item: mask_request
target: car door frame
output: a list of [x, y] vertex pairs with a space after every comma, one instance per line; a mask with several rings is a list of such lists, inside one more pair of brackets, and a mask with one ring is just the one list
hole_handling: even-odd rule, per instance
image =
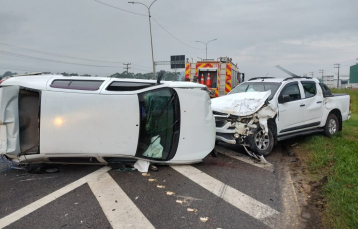
[[[301, 86], [302, 86], [304, 98], [303, 97], [303, 102], [305, 110], [304, 117], [305, 121], [304, 123], [307, 129], [308, 128], [313, 128], [318, 127], [321, 123], [322, 116], [323, 102], [323, 97], [319, 95], [323, 94], [319, 92], [321, 92], [321, 88], [319, 87], [315, 81], [303, 80], [305, 81], [300, 81]], [[315, 85], [316, 89], [316, 93], [313, 97], [306, 98], [305, 90], [302, 83], [311, 83]]]
[[[277, 99], [279, 100], [280, 97], [285, 89], [289, 86], [293, 85], [297, 85], [300, 93], [300, 99], [296, 100], [290, 101], [283, 103], [278, 102], [277, 104], [278, 108], [278, 116], [277, 129], [278, 135], [283, 135], [298, 131], [303, 128], [304, 124], [304, 119], [302, 116], [298, 116], [293, 119], [290, 117], [294, 114], [298, 114], [302, 109], [302, 100], [303, 90], [302, 85], [299, 84], [298, 81], [294, 81], [286, 84], [279, 90]], [[286, 120], [291, 120], [289, 121], [284, 121]]]

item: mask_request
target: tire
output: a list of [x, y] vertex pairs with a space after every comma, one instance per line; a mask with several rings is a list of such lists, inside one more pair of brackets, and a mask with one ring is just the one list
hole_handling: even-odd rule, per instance
[[258, 128], [253, 135], [249, 136], [248, 141], [248, 143], [250, 147], [250, 149], [256, 153], [266, 156], [270, 154], [273, 148], [274, 144], [274, 138], [271, 129], [269, 129], [268, 133], [269, 134], [265, 136], [264, 131], [260, 128]]
[[330, 137], [337, 133], [339, 129], [339, 124], [338, 119], [335, 114], [330, 114], [327, 119], [326, 123], [324, 127], [324, 132], [327, 137]]

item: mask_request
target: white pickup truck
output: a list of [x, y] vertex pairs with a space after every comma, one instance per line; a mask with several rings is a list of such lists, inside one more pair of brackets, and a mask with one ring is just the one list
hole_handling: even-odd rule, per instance
[[253, 78], [237, 86], [226, 96], [212, 99], [212, 108], [216, 122], [216, 141], [243, 145], [249, 154], [254, 153], [259, 156], [267, 156], [272, 150], [277, 141], [279, 141], [301, 135], [305, 135], [320, 132], [324, 132], [328, 137], [342, 130], [342, 122], [350, 118], [350, 99], [349, 95], [337, 94], [332, 94], [327, 86], [321, 83], [316, 79], [305, 77], [275, 78], [269, 77]]

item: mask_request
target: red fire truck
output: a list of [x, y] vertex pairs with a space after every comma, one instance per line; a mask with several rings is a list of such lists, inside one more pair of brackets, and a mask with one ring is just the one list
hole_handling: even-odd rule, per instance
[[232, 59], [228, 57], [221, 57], [216, 60], [207, 60], [199, 61], [196, 63], [190, 63], [188, 60], [186, 64], [185, 76], [185, 80], [188, 81], [197, 82], [206, 85], [211, 92], [211, 97], [217, 97], [223, 95], [225, 95], [229, 92], [236, 86], [240, 83], [244, 81], [244, 73], [240, 73], [239, 69], [236, 65], [232, 63]]

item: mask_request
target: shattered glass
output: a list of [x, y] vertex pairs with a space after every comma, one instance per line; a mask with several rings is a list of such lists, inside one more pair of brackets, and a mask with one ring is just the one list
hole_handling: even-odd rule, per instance
[[176, 94], [170, 88], [162, 88], [164, 89], [155, 90], [142, 93], [138, 95], [140, 107], [140, 131], [139, 142], [136, 155], [142, 157], [159, 159], [160, 160], [164, 160], [168, 157], [173, 141], [174, 126], [180, 120], [175, 120], [175, 101], [178, 99]]

